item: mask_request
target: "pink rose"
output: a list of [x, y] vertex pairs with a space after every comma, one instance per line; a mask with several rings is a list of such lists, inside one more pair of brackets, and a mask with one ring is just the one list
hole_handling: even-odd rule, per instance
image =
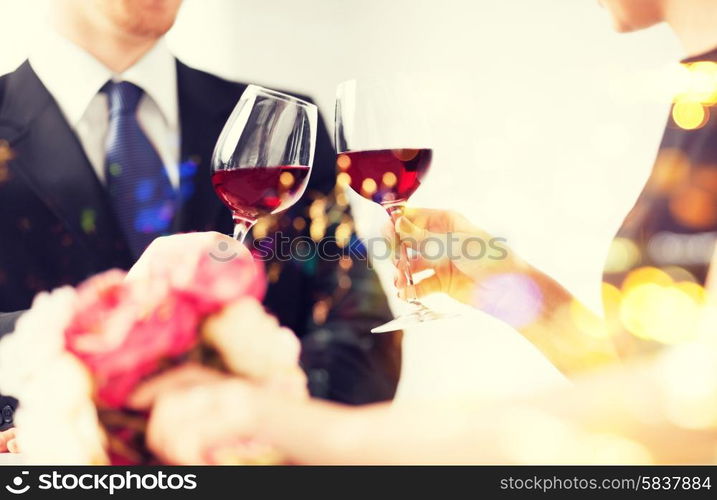
[[128, 396], [142, 379], [156, 371], [162, 360], [183, 354], [193, 347], [197, 340], [200, 316], [192, 302], [158, 283], [151, 287], [141, 287], [136, 283], [123, 281], [125, 274], [120, 271], [110, 271], [89, 279], [78, 288], [78, 300], [76, 314], [65, 332], [67, 349], [80, 359], [92, 373], [97, 386], [97, 395], [100, 401], [110, 407], [120, 407], [124, 405]]
[[248, 252], [237, 253], [237, 256], [225, 262], [217, 260], [206, 252], [201, 254], [191, 285], [183, 289], [184, 293], [191, 297], [202, 314], [207, 315], [220, 311], [224, 306], [237, 300], [248, 297], [261, 301], [266, 290], [266, 280], [261, 266], [256, 263]]
[[128, 274], [116, 270], [97, 275], [79, 286], [75, 315], [65, 331], [67, 349], [80, 359], [92, 373], [96, 383], [98, 399], [110, 408], [124, 407], [129, 395], [143, 379], [159, 370], [163, 361], [183, 355], [197, 344], [199, 336], [198, 327], [204, 318], [221, 310], [225, 305], [246, 297], [261, 300], [265, 292], [266, 282], [262, 268], [255, 263], [247, 250], [232, 239], [217, 233], [192, 233], [156, 239]]

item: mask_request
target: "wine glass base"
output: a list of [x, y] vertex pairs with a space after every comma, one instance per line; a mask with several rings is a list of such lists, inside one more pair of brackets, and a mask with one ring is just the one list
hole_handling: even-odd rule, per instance
[[371, 333], [384, 333], [396, 331], [420, 324], [457, 317], [457, 313], [441, 313], [428, 308], [420, 303], [413, 303], [414, 307], [413, 310], [394, 319], [384, 324], [371, 329]]

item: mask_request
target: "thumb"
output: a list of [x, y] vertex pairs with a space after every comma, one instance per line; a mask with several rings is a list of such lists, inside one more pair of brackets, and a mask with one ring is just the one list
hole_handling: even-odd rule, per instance
[[404, 246], [411, 248], [419, 253], [421, 257], [435, 265], [446, 258], [448, 254], [446, 251], [450, 246], [450, 233], [435, 233], [415, 224], [405, 217], [400, 217], [396, 223], [396, 233]]
[[17, 454], [21, 451], [16, 438], [15, 438], [8, 440], [7, 445], [8, 451], [11, 453]]
[[396, 232], [402, 240], [407, 239], [411, 239], [417, 241], [421, 241], [432, 235], [429, 231], [413, 223], [406, 216], [402, 216], [395, 222], [395, 228]]

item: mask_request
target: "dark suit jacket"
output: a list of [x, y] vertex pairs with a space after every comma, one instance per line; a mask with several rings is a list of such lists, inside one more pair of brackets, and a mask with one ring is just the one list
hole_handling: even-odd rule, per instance
[[[66, 284], [75, 285], [93, 274], [112, 268], [127, 269], [134, 263], [99, 179], [94, 172], [75, 133], [70, 128], [58, 106], [26, 61], [14, 72], [0, 78], [0, 140], [8, 144], [14, 158], [0, 166], [0, 311], [10, 312], [29, 308], [34, 294]], [[352, 403], [364, 403], [392, 398], [397, 383], [400, 361], [397, 336], [372, 336], [368, 330], [391, 316], [376, 277], [364, 261], [355, 260], [350, 268], [316, 258], [310, 262], [270, 262], [267, 267], [274, 272], [265, 301], [266, 307], [301, 338], [303, 346], [302, 363], [307, 372], [311, 392], [316, 396]], [[214, 230], [231, 233], [231, 215], [214, 194], [209, 173], [212, 151], [222, 127], [246, 86], [190, 68], [178, 61], [177, 68], [181, 139], [181, 159], [184, 170], [195, 174], [182, 181], [182, 192], [187, 196], [175, 221], [174, 232]], [[296, 230], [295, 218], [307, 218], [310, 201], [324, 195], [330, 201], [335, 184], [334, 153], [323, 121], [319, 126], [314, 167], [306, 196], [272, 226], [293, 238], [308, 234], [308, 229]], [[0, 316], [0, 332], [11, 330], [15, 316]], [[314, 312], [320, 303], [320, 315]]]

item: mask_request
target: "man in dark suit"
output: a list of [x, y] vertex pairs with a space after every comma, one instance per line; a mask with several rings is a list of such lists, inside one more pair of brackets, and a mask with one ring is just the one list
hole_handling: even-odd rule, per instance
[[[0, 333], [7, 333], [37, 292], [67, 284], [75, 285], [93, 274], [112, 268], [129, 269], [140, 254], [136, 236], [123, 218], [138, 207], [119, 205], [108, 186], [115, 181], [111, 155], [121, 155], [127, 148], [144, 149], [141, 165], [158, 166], [152, 175], [178, 193], [176, 208], [169, 226], [143, 238], [169, 233], [212, 230], [229, 233], [232, 225], [229, 210], [218, 201], [210, 182], [210, 160], [216, 139], [246, 85], [225, 80], [191, 68], [167, 54], [161, 37], [172, 25], [182, 0], [102, 0], [94, 2], [59, 0], [53, 3], [56, 32], [14, 72], [0, 78], [0, 312]], [[364, 259], [325, 260], [318, 257], [308, 261], [266, 262], [270, 284], [264, 304], [303, 340], [302, 363], [308, 374], [310, 392], [316, 396], [352, 403], [365, 403], [392, 398], [395, 391], [400, 364], [398, 336], [372, 336], [368, 330], [391, 316], [379, 284]], [[351, 224], [343, 198], [335, 195], [334, 153], [323, 121], [319, 125], [313, 173], [305, 197], [287, 213], [262, 226], [257, 238], [281, 231], [285, 237], [330, 235], [338, 224]], [[134, 135], [113, 133], [118, 115], [129, 113]]]

